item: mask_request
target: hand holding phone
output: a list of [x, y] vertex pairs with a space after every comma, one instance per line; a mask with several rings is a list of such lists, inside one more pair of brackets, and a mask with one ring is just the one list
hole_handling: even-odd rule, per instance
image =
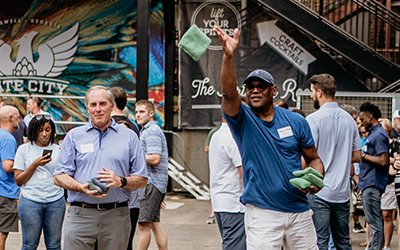
[[45, 156], [45, 159], [49, 159], [50, 158], [52, 154], [52, 150], [48, 150], [46, 149], [44, 150], [43, 151], [42, 157], [43, 156]]

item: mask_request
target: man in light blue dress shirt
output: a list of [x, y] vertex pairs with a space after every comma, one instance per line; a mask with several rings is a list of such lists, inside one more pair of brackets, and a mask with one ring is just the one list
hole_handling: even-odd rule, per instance
[[[146, 186], [147, 180], [146, 160], [139, 141], [135, 133], [130, 129], [117, 125], [111, 117], [114, 103], [114, 98], [111, 92], [103, 86], [94, 86], [88, 90], [85, 99], [85, 103], [90, 119], [89, 124], [70, 130], [64, 140], [59, 155], [54, 175], [54, 183], [68, 190], [68, 200], [71, 204], [64, 227], [64, 249], [95, 249], [95, 248], [108, 250], [119, 249], [126, 249], [128, 242], [131, 225], [129, 217], [128, 200], [132, 189], [136, 189]], [[96, 190], [90, 190], [87, 181], [94, 177], [99, 178], [101, 182], [107, 183], [108, 193], [98, 195]]]
[[318, 74], [312, 76], [309, 80], [312, 93], [311, 97], [314, 102], [314, 108], [319, 109], [307, 117], [319, 156], [323, 162], [325, 170], [324, 182], [325, 186], [321, 191], [314, 195], [309, 195], [310, 208], [314, 211], [313, 220], [316, 228], [318, 239], [318, 246], [320, 250], [328, 250], [328, 245], [330, 232], [332, 233], [334, 245], [338, 249], [352, 249], [349, 237], [350, 195], [350, 177], [351, 163], [361, 162], [361, 143], [356, 123], [353, 118], [334, 101], [336, 89], [336, 83], [334, 78], [328, 74]]

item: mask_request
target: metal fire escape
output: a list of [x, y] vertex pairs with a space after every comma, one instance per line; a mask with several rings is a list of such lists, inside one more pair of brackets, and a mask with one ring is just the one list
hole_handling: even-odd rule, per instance
[[396, 14], [375, 0], [279, 0], [252, 0], [262, 7], [286, 20], [323, 45], [372, 75], [384, 83], [386, 87], [379, 92], [391, 92], [400, 88], [400, 55], [399, 51], [400, 29], [400, 17]]

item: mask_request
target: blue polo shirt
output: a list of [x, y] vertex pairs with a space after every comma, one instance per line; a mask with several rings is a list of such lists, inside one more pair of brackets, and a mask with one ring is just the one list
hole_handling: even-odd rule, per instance
[[[362, 160], [360, 165], [359, 182], [357, 187], [361, 190], [372, 186], [376, 187], [383, 193], [385, 189], [389, 176], [388, 172], [389, 170], [389, 157], [387, 166], [383, 167], [374, 165], [367, 161], [363, 159]], [[373, 127], [369, 129], [369, 134], [365, 144], [363, 147], [363, 152], [369, 155], [373, 156], [377, 156], [383, 153], [389, 153], [389, 139], [387, 133], [384, 129], [381, 124], [378, 124]]]
[[[102, 132], [92, 125], [91, 121], [86, 125], [70, 130], [64, 139], [60, 150], [54, 175], [65, 173], [73, 177], [74, 179], [83, 184], [93, 177], [98, 177], [98, 171], [103, 171], [102, 167], [112, 170], [116, 175], [121, 176], [139, 175], [147, 178], [146, 164], [146, 160], [138, 138], [132, 130], [118, 124], [112, 119], [112, 124]], [[108, 192], [108, 196], [104, 197], [100, 199], [91, 197], [84, 193], [68, 190], [68, 202], [84, 202], [93, 204], [97, 204], [115, 202], [123, 202], [128, 200], [131, 194], [131, 190], [124, 188], [117, 188], [111, 187]]]
[[19, 199], [20, 188], [16, 184], [14, 178], [14, 173], [9, 173], [5, 172], [2, 166], [2, 160], [10, 160], [14, 161], [15, 156], [17, 148], [17, 144], [15, 139], [9, 131], [5, 129], [0, 129], [0, 196], [6, 197], [12, 199]]
[[166, 193], [167, 189], [168, 179], [168, 150], [167, 146], [166, 139], [163, 132], [156, 121], [152, 121], [144, 125], [140, 132], [140, 140], [143, 150], [145, 154], [156, 154], [161, 155], [161, 159], [158, 166], [147, 165], [148, 180], [148, 184], [152, 184], [162, 193]]
[[309, 148], [313, 146], [314, 142], [309, 125], [305, 118], [296, 113], [290, 111], [279, 107], [274, 107], [275, 113], [272, 122], [267, 122], [257, 117], [248, 106], [241, 104], [240, 112], [236, 120], [224, 114], [224, 116], [229, 126], [241, 154], [245, 189], [240, 199], [243, 204], [251, 204], [258, 207], [277, 211], [294, 213], [303, 212], [309, 210], [308, 202], [305, 193], [304, 193], [290, 184], [289, 180], [296, 177], [291, 172], [302, 169], [301, 162], [301, 157], [299, 151], [300, 147], [305, 148]]

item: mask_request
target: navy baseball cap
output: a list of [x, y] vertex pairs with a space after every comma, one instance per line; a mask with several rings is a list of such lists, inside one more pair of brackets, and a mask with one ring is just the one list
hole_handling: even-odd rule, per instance
[[275, 85], [274, 82], [274, 80], [271, 74], [264, 70], [260, 69], [255, 69], [257, 70], [252, 71], [246, 78], [243, 83], [246, 84], [251, 81], [258, 80], [264, 81], [272, 86]]

